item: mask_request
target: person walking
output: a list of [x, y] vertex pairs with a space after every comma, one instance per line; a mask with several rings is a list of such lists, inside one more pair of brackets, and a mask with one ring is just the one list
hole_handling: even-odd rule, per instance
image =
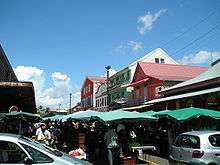
[[111, 125], [110, 125], [106, 133], [105, 134], [104, 139], [106, 144], [107, 152], [108, 164], [111, 165], [118, 165], [119, 163], [120, 148], [117, 142], [118, 138], [114, 124], [113, 124]]

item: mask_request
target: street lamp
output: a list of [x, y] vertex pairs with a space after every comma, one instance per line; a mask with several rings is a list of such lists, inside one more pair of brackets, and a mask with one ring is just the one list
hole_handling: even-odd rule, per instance
[[109, 81], [109, 71], [111, 68], [111, 66], [109, 65], [105, 67], [107, 74], [107, 107], [109, 111], [110, 98], [109, 91], [109, 84], [110, 86]]
[[71, 105], [72, 93], [68, 94], [70, 95], [70, 103], [69, 104], [70, 108], [69, 108], [71, 111]]

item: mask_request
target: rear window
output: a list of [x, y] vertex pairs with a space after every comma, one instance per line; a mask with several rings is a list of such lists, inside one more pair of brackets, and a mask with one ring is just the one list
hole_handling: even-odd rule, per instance
[[198, 136], [190, 135], [180, 135], [176, 140], [174, 144], [176, 147], [191, 148], [195, 149], [199, 149], [200, 147], [200, 140]]
[[209, 140], [210, 144], [214, 147], [220, 147], [220, 134], [215, 134], [210, 136], [209, 135]]

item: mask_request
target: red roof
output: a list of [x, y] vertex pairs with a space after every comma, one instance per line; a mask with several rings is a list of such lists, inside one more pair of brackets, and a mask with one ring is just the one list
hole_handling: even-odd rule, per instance
[[148, 63], [146, 62], [139, 62], [139, 65], [142, 69], [146, 76], [152, 77], [156, 78], [160, 80], [166, 80], [181, 81], [185, 81], [193, 78], [199, 75], [205, 71], [208, 70], [208, 67], [196, 66], [181, 65], [167, 64]]
[[97, 81], [103, 83], [106, 81], [106, 77], [92, 76], [88, 76], [87, 78], [92, 81]]

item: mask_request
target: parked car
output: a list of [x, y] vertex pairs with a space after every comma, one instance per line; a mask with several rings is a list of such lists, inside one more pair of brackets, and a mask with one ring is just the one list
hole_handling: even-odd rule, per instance
[[180, 162], [188, 164], [198, 164], [203, 165], [201, 164], [212, 165], [219, 165], [220, 163], [220, 132], [218, 131], [191, 131], [193, 132], [188, 132], [180, 134], [176, 139], [172, 147], [170, 155], [170, 158], [178, 162]]
[[0, 164], [15, 164], [36, 165], [42, 165], [40, 164], [47, 165], [86, 165], [85, 161], [80, 160], [72, 157], [62, 152], [43, 145], [37, 142], [35, 142], [25, 137], [19, 135], [11, 134], [0, 133]]

